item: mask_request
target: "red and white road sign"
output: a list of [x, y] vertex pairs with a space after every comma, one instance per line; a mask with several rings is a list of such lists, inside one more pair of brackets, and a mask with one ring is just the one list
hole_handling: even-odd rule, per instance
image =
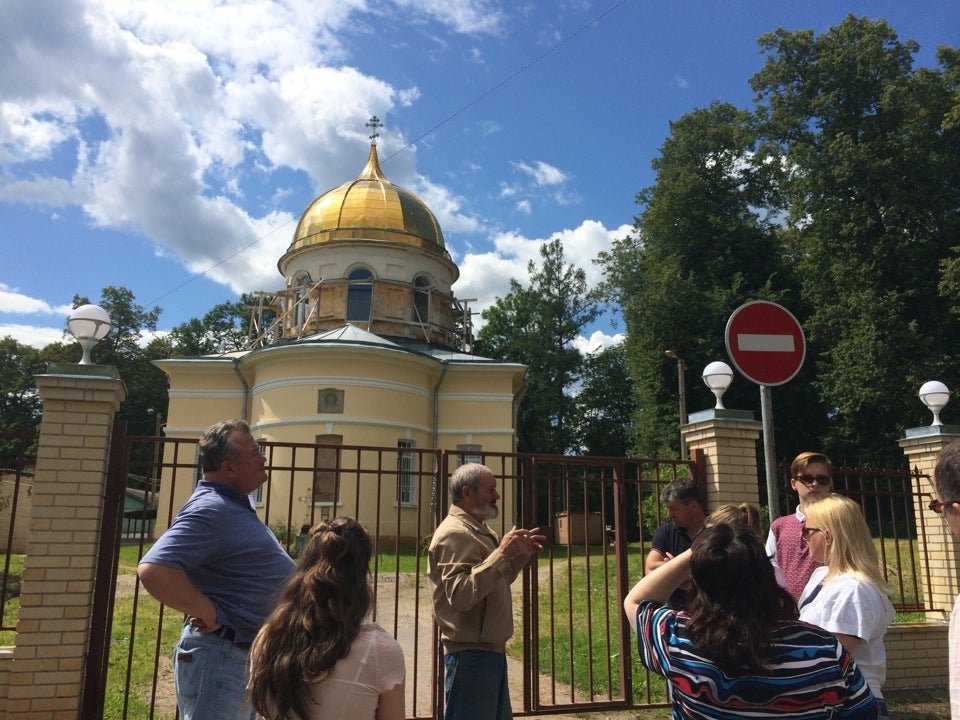
[[773, 386], [784, 384], [793, 378], [801, 368], [805, 358], [806, 348], [804, 333], [800, 323], [787, 309], [773, 302], [758, 300], [746, 303], [735, 310], [728, 320], [725, 332], [725, 341], [728, 354], [735, 367], [748, 379], [760, 385]]

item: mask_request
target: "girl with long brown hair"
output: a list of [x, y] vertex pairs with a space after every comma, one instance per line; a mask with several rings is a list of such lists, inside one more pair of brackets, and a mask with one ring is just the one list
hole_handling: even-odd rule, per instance
[[249, 687], [253, 706], [265, 720], [316, 720], [322, 717], [343, 720], [403, 720], [405, 671], [402, 651], [396, 640], [378, 625], [364, 622], [373, 603], [368, 571], [373, 548], [369, 535], [355, 519], [343, 517], [312, 527], [297, 566], [278, 603], [251, 646]]

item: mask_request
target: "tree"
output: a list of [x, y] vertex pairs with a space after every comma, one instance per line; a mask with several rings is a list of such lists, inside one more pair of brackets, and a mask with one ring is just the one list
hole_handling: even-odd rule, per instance
[[[651, 166], [656, 170], [656, 183], [638, 193], [637, 202], [644, 208], [635, 219], [633, 234], [614, 243], [613, 249], [600, 257], [606, 274], [606, 296], [621, 305], [628, 332], [624, 350], [635, 388], [634, 453], [646, 456], [678, 452], [676, 364], [664, 354], [671, 349], [692, 371], [725, 356], [723, 337], [726, 320], [734, 309], [748, 300], [762, 298], [797, 305], [790, 293], [791, 273], [782, 260], [774, 225], [776, 205], [767, 165], [751, 162], [758, 141], [752, 114], [721, 102], [707, 107], [690, 112], [671, 124], [671, 133]], [[757, 407], [756, 387], [739, 381], [728, 394], [733, 407]], [[712, 396], [700, 382], [686, 383], [689, 408], [712, 406]], [[803, 407], [804, 402], [790, 399], [786, 406]], [[788, 447], [798, 440], [785, 438]]]
[[200, 319], [194, 318], [173, 328], [171, 332], [171, 355], [180, 356], [196, 356], [244, 349], [247, 341], [250, 307], [256, 303], [256, 299], [251, 295], [243, 295], [238, 301], [221, 303], [215, 306]]
[[574, 433], [579, 451], [588, 455], [618, 457], [627, 456], [630, 445], [631, 433], [631, 422], [634, 406], [632, 381], [627, 368], [625, 346], [621, 343], [584, 357], [581, 379], [582, 385], [574, 400]]
[[[777, 182], [789, 209], [784, 234], [810, 315], [805, 325], [812, 348], [816, 391], [829, 412], [824, 421], [824, 449], [840, 457], [874, 460], [900, 458], [895, 442], [907, 426], [922, 422], [923, 410], [914, 396], [919, 383], [934, 376], [955, 385], [959, 327], [950, 313], [950, 300], [938, 292], [938, 285], [948, 292], [951, 249], [960, 244], [960, 129], [949, 125], [957, 94], [956, 51], [941, 50], [940, 59], [950, 72], [912, 69], [917, 43], [900, 41], [886, 22], [850, 16], [818, 37], [810, 30], [794, 32], [780, 29], [759, 39], [768, 60], [750, 82], [757, 93], [764, 145], [759, 156], [771, 168], [782, 169]], [[945, 284], [936, 272], [938, 261], [945, 261]]]
[[30, 448], [41, 417], [41, 404], [34, 380], [34, 375], [43, 372], [45, 366], [38, 351], [31, 347], [21, 344], [11, 337], [2, 337], [0, 341], [0, 467], [8, 467], [14, 464], [19, 456]]
[[539, 268], [531, 261], [527, 267], [532, 280], [527, 288], [512, 280], [510, 292], [482, 313], [486, 324], [478, 333], [475, 348], [477, 354], [522, 363], [528, 366], [527, 389], [519, 411], [518, 446], [524, 452], [561, 453], [568, 451], [574, 444], [574, 431], [569, 422], [574, 404], [570, 391], [579, 376], [583, 360], [574, 343], [584, 326], [596, 318], [599, 311], [597, 302], [587, 290], [585, 272], [566, 263], [562, 243], [559, 238], [542, 245], [540, 250], [542, 263]]

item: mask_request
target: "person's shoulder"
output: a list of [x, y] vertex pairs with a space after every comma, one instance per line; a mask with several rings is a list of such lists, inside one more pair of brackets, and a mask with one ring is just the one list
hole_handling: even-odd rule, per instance
[[773, 635], [781, 641], [786, 640], [793, 644], [813, 647], [818, 646], [835, 650], [838, 644], [838, 640], [834, 634], [818, 626], [806, 621], [797, 619], [798, 620], [781, 620], [774, 627]]
[[790, 514], [779, 517], [772, 521], [770, 525], [771, 530], [779, 529], [796, 521], [796, 517], [795, 513], [790, 513]]

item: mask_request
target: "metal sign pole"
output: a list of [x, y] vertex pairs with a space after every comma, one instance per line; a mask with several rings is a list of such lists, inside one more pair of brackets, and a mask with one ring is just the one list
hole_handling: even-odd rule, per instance
[[770, 386], [760, 385], [763, 442], [769, 515], [771, 523], [780, 516], [779, 499], [779, 490], [777, 484], [773, 419], [772, 392]]

